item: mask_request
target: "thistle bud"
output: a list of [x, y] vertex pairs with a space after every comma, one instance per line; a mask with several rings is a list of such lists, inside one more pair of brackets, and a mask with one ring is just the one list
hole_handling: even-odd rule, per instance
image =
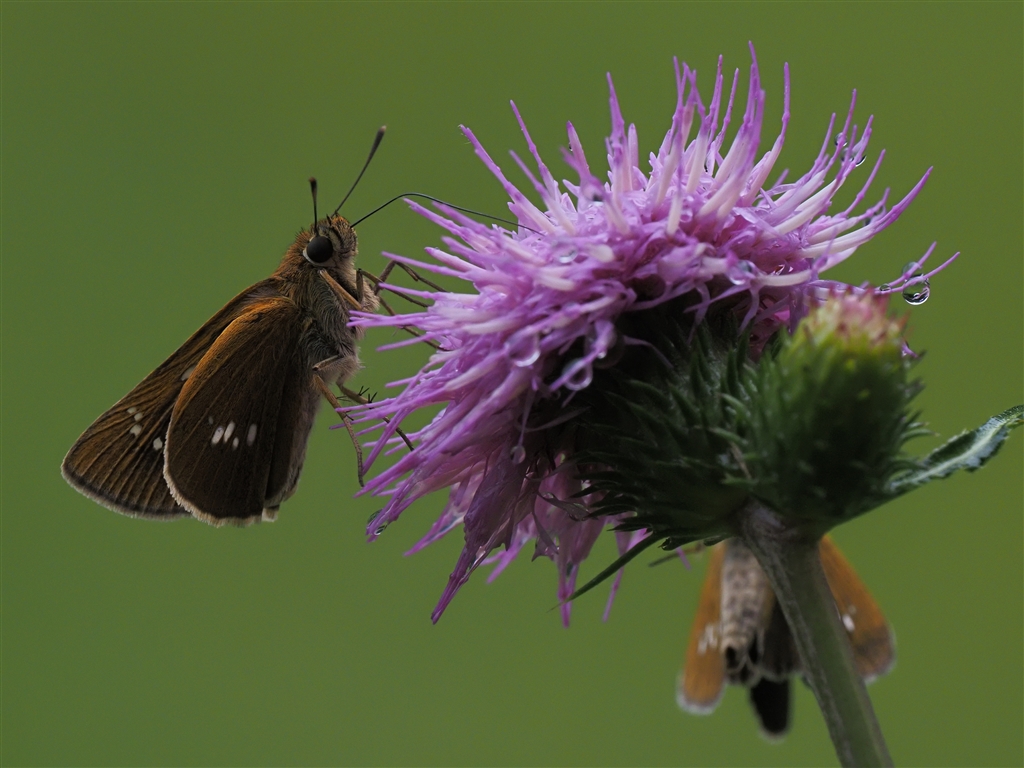
[[887, 496], [890, 479], [908, 464], [899, 454], [905, 440], [917, 433], [907, 406], [920, 387], [908, 378], [913, 357], [904, 353], [903, 332], [905, 320], [887, 317], [885, 296], [839, 294], [814, 307], [778, 348], [761, 359], [748, 390], [748, 423], [743, 425], [745, 464], [751, 478], [750, 491], [788, 519], [825, 530], [879, 505]]

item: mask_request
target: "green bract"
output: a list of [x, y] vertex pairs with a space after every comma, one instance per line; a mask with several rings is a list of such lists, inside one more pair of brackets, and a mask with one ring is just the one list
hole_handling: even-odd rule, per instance
[[917, 465], [900, 453], [904, 442], [922, 432], [908, 408], [919, 387], [909, 378], [913, 357], [903, 354], [902, 322], [886, 317], [884, 297], [838, 295], [813, 308], [792, 334], [781, 332], [754, 362], [734, 325], [705, 322], [695, 332], [676, 306], [635, 316], [619, 331], [644, 343], [632, 346], [620, 363], [598, 375], [581, 400], [588, 410], [577, 421], [575, 437], [581, 473], [604, 497], [598, 506], [602, 514], [634, 512], [625, 528], [650, 528], [667, 549], [698, 539], [716, 539], [736, 533], [735, 513], [752, 496], [813, 533], [820, 533], [875, 506], [891, 496], [892, 479]]

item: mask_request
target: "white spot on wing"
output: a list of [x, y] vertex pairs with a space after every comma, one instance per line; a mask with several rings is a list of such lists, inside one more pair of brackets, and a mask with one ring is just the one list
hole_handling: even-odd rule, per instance
[[847, 631], [852, 633], [855, 628], [854, 622], [850, 614], [851, 613], [844, 613], [842, 617], [843, 624]]
[[217, 445], [220, 441], [224, 433], [224, 429], [225, 428], [218, 426], [213, 435], [211, 442], [212, 445]]
[[207, 418], [208, 425], [212, 425], [213, 423], [212, 417], [208, 417], [208, 420]]
[[718, 645], [718, 641], [716, 625], [708, 623], [705, 627], [698, 644], [698, 654], [705, 654], [709, 649], [715, 650]]
[[256, 435], [257, 431], [257, 425], [254, 423], [248, 427], [246, 438], [246, 443], [248, 446], [252, 446], [255, 440]]
[[230, 438], [235, 428], [235, 424], [232, 420], [227, 426], [224, 434], [224, 438], [225, 442]]
[[142, 430], [141, 425], [135, 424], [137, 425], [133, 425], [129, 431], [133, 436], [137, 437], [141, 434]]
[[143, 416], [143, 412], [138, 412], [134, 414], [134, 418], [137, 422], [141, 420]]
[[181, 381], [186, 381], [191, 375], [194, 371], [196, 367], [195, 364], [184, 371], [181, 377]]
[[152, 446], [154, 450], [161, 450], [163, 446], [163, 442], [161, 438], [158, 437], [153, 441]]
[[130, 407], [127, 409], [127, 413], [131, 415], [132, 414], [136, 413], [138, 409], [137, 408], [133, 406], [134, 407]]
[[239, 445], [239, 441], [238, 437], [234, 437], [232, 441], [232, 449], [237, 449], [238, 445]]

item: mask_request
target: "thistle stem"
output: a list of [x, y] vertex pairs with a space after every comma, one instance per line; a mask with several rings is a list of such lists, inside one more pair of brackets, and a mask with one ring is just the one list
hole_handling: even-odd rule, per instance
[[893, 764], [863, 682], [856, 669], [852, 651], [821, 564], [818, 547], [820, 535], [810, 534], [785, 522], [775, 511], [752, 501], [742, 510], [739, 522], [741, 536], [757, 557], [769, 580], [789, 625], [808, 681], [821, 710], [840, 762], [844, 766], [889, 766]]

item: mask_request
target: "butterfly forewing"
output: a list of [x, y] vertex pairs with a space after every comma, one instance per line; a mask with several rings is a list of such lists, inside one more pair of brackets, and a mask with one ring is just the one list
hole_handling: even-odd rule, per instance
[[892, 631], [881, 610], [863, 582], [829, 536], [824, 536], [820, 546], [822, 565], [842, 621], [848, 633], [859, 673], [867, 682], [889, 672], [895, 662], [895, 644]]
[[174, 407], [166, 440], [164, 477], [176, 500], [197, 517], [213, 524], [248, 524], [261, 519], [266, 506], [275, 506], [287, 492], [288, 473], [277, 468], [291, 462], [291, 456], [279, 456], [279, 442], [288, 453], [294, 438], [304, 445], [309, 432], [279, 441], [280, 431], [295, 423], [302, 396], [315, 392], [299, 344], [303, 326], [300, 308], [291, 300], [280, 296], [253, 303], [220, 334], [182, 389]]
[[224, 329], [258, 296], [267, 290], [263, 284], [258, 284], [237, 296], [187, 340], [178, 350], [88, 428], [70, 449], [62, 464], [62, 474], [73, 487], [108, 508], [131, 516], [161, 519], [172, 519], [190, 514], [172, 496], [163, 477], [164, 453], [167, 431], [175, 401], [193, 371]]
[[709, 549], [709, 560], [692, 629], [683, 669], [680, 674], [677, 685], [677, 701], [680, 707], [695, 714], [708, 714], [715, 709], [724, 691], [725, 665], [720, 646], [721, 636], [721, 598], [722, 566], [725, 548], [723, 543]]

